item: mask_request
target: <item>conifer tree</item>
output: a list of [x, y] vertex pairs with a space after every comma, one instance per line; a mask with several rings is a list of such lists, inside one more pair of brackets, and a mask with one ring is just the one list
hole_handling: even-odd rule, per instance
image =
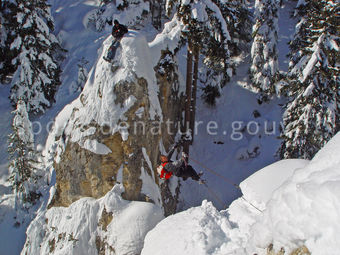
[[180, 0], [168, 0], [166, 4], [168, 16], [172, 11], [176, 11], [178, 17], [186, 26], [183, 32], [184, 38], [191, 43], [193, 49], [189, 49], [190, 53], [194, 53], [197, 47], [205, 69], [204, 88], [206, 100], [211, 104], [215, 104], [215, 96], [219, 94], [220, 90], [229, 80], [235, 70], [235, 64], [231, 58], [241, 53], [244, 49], [249, 38], [248, 34], [250, 26], [249, 14], [246, 8], [243, 0], [226, 1], [216, 0], [205, 0], [201, 1], [195, 0], [188, 1]]
[[[116, 19], [120, 12], [123, 13], [129, 17], [124, 19], [125, 25], [132, 27], [134, 27], [141, 24], [148, 16], [152, 11], [151, 17], [154, 26], [154, 18], [158, 20], [159, 18], [158, 13], [156, 18], [155, 9], [149, 9], [155, 6], [152, 2], [160, 2], [157, 0], [147, 0], [149, 1], [141, 0], [100, 0], [98, 8], [94, 10], [88, 15], [87, 20], [87, 28], [98, 32], [103, 31], [107, 25], [112, 26], [113, 24], [113, 19]], [[161, 2], [166, 0], [160, 0]]]
[[278, 77], [278, 53], [277, 49], [278, 37], [278, 16], [279, 0], [256, 0], [255, 5], [255, 23], [253, 27], [253, 42], [251, 52], [251, 59], [252, 63], [250, 69], [250, 76], [252, 83], [252, 89], [259, 93], [259, 101], [267, 101], [275, 92], [275, 83]]
[[149, 0], [150, 8], [151, 21], [153, 26], [158, 30], [162, 28], [163, 17], [165, 16], [166, 8], [165, 9], [166, 0]]
[[16, 111], [13, 111], [14, 117], [12, 126], [13, 132], [9, 135], [8, 140], [9, 145], [8, 150], [10, 158], [10, 166], [9, 164], [10, 176], [9, 180], [12, 182], [12, 187], [16, 194], [16, 198], [24, 205], [28, 203], [34, 203], [36, 199], [40, 196], [37, 190], [36, 182], [39, 179], [36, 159], [36, 154], [34, 150], [34, 139], [31, 122], [29, 120], [25, 102], [22, 100], [18, 100]]
[[15, 30], [17, 36], [11, 46], [11, 50], [19, 52], [14, 60], [14, 64], [17, 68], [12, 83], [11, 96], [11, 100], [14, 106], [20, 98], [24, 100], [27, 106], [27, 110], [34, 113], [43, 112], [53, 102], [57, 87], [61, 83], [59, 78], [61, 71], [56, 58], [56, 54], [61, 48], [56, 38], [51, 32], [54, 28], [53, 23], [46, 0], [36, 0], [32, 1], [16, 0], [17, 5], [16, 22], [17, 22]]
[[13, 30], [13, 26], [16, 22], [14, 17], [16, 8], [15, 4], [9, 1], [1, 1], [0, 4], [0, 81], [5, 82], [8, 76], [15, 71], [15, 66], [11, 62], [15, 53], [10, 51], [10, 45], [15, 37], [15, 33]]
[[3, 67], [3, 64], [5, 56], [5, 43], [7, 38], [7, 34], [8, 32], [4, 24], [6, 22], [4, 17], [5, 7], [1, 1], [0, 4], [0, 69], [4, 68]]
[[290, 43], [291, 52], [288, 79], [289, 84], [286, 88], [289, 99], [284, 115], [284, 119], [283, 144], [279, 151], [282, 158], [302, 158], [311, 159], [318, 150], [322, 147], [339, 131], [340, 87], [339, 69], [340, 63], [339, 44], [340, 40], [339, 35], [339, 24], [337, 16], [340, 10], [340, 6], [339, 2], [326, 0], [308, 0], [299, 13], [305, 13], [296, 27], [297, 28], [294, 39]]
[[[168, 0], [166, 4], [167, 14], [170, 16], [173, 11], [176, 11], [176, 17], [186, 26], [182, 32], [184, 40], [188, 48], [187, 53], [186, 95], [186, 99], [184, 129], [192, 143], [193, 138], [192, 133], [190, 136], [190, 130], [193, 130], [196, 102], [196, 95], [198, 79], [198, 69], [201, 55], [202, 58], [202, 66], [205, 70], [205, 77], [201, 81], [205, 86], [203, 89], [203, 97], [207, 103], [214, 105], [216, 97], [220, 96], [220, 89], [228, 82], [234, 71], [235, 65], [230, 57], [240, 53], [242, 44], [246, 39], [247, 17], [243, 0], [226, 2], [219, 0], [192, 0], [188, 1], [182, 0]], [[188, 153], [189, 149], [188, 141], [184, 145], [184, 151]]]

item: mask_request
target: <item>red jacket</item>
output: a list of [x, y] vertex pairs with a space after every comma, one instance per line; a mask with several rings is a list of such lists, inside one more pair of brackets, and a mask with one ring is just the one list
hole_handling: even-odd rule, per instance
[[165, 166], [169, 163], [167, 162], [165, 162], [161, 164], [162, 166], [161, 175], [160, 173], [160, 178], [163, 179], [167, 180], [172, 176], [172, 172], [169, 172], [165, 170]]

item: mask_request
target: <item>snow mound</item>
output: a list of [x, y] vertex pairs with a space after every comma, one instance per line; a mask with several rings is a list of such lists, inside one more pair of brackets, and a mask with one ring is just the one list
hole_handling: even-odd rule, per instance
[[188, 210], [168, 217], [162, 221], [151, 231], [146, 235], [144, 247], [141, 254], [145, 255], [154, 254], [152, 255], [195, 254], [218, 254], [216, 252], [222, 244], [228, 240], [229, 232], [231, 228], [227, 218], [214, 207], [211, 202], [203, 201], [202, 206], [193, 208]]
[[[265, 247], [272, 241], [276, 250], [283, 246], [287, 250], [291, 250], [303, 244], [307, 247], [312, 254], [338, 254], [340, 247], [338, 240], [340, 240], [340, 160], [339, 156], [340, 148], [340, 133], [338, 133], [313, 159], [306, 167], [296, 170], [293, 176], [276, 191], [268, 203], [265, 211], [259, 222], [252, 227], [250, 235], [251, 237], [250, 242], [259, 247]], [[255, 234], [256, 233], [261, 233], [261, 235]]]
[[[244, 181], [240, 185], [244, 197], [255, 205], [260, 208], [265, 209], [266, 204], [270, 199], [274, 191], [279, 187], [290, 177], [291, 177], [296, 169], [306, 166], [309, 161], [301, 159], [285, 159], [272, 164], [258, 171], [249, 177]], [[261, 183], [261, 185], [258, 184]]]
[[[340, 249], [340, 210], [340, 160], [339, 156], [340, 148], [340, 132], [309, 162], [304, 160], [282, 160], [260, 170], [243, 182], [241, 186], [244, 196], [234, 201], [226, 211], [217, 211], [210, 202], [204, 201], [200, 207], [193, 208], [169, 217], [162, 221], [152, 230], [146, 236], [142, 254], [214, 254], [228, 254], [243, 255], [254, 254], [263, 255], [267, 254], [267, 247], [272, 243], [275, 250], [279, 251], [283, 246], [287, 254], [304, 245], [314, 255], [337, 254]], [[260, 205], [260, 209], [253, 207]]]
[[83, 198], [77, 201], [66, 208], [62, 207], [54, 207], [39, 214], [29, 227], [27, 231], [28, 238], [21, 254], [97, 254], [99, 249], [103, 248], [108, 251], [113, 248], [116, 254], [139, 254], [142, 248], [145, 235], [151, 229], [164, 217], [161, 209], [157, 206], [151, 203], [144, 202], [128, 201], [122, 199], [120, 195], [123, 191], [122, 185], [117, 185], [101, 199]]

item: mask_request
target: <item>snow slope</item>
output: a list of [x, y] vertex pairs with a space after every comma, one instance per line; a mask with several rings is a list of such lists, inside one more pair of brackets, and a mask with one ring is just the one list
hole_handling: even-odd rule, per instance
[[[142, 254], [160, 254], [164, 255], [185, 254], [233, 254], [237, 255], [248, 254], [266, 254], [267, 247], [273, 243], [274, 250], [279, 251], [283, 246], [287, 254], [304, 244], [313, 255], [336, 255], [340, 249], [339, 238], [340, 240], [340, 215], [339, 211], [340, 203], [340, 160], [338, 156], [340, 151], [340, 132], [309, 162], [303, 161], [281, 161], [259, 171], [242, 183], [240, 187], [248, 187], [244, 192], [245, 196], [233, 202], [227, 210], [218, 212], [211, 203], [204, 201], [201, 206], [192, 208], [167, 218], [162, 221], [152, 230], [147, 234]], [[253, 193], [262, 194], [271, 194], [270, 199], [266, 201], [267, 197], [255, 197], [263, 201], [252, 200]], [[254, 202], [263, 203], [265, 207], [260, 211], [249, 204]], [[277, 185], [275, 190], [273, 182]], [[252, 190], [249, 195], [248, 190]], [[280, 170], [281, 174], [277, 174]]]
[[[309, 161], [301, 159], [287, 159], [279, 161], [268, 166], [253, 174], [240, 184], [240, 188], [242, 189], [243, 196], [254, 203], [254, 205], [260, 208], [265, 208], [265, 204], [269, 201], [272, 196], [273, 192], [287, 180], [293, 174], [296, 169], [305, 167]], [[260, 183], [264, 183], [267, 185], [257, 185]]]
[[139, 254], [142, 248], [145, 235], [151, 229], [164, 217], [161, 208], [153, 204], [145, 202], [127, 201], [122, 199], [120, 195], [123, 191], [123, 185], [117, 185], [101, 199], [85, 198], [78, 200], [67, 208], [61, 207], [54, 207], [46, 211], [40, 211], [38, 215], [30, 225], [27, 231], [29, 237], [21, 254], [96, 254], [101, 247], [105, 247], [108, 252], [110, 247], [114, 249], [116, 255]]
[[267, 207], [262, 218], [252, 227], [251, 234], [257, 233], [261, 230], [261, 235], [252, 235], [250, 242], [263, 247], [274, 239], [274, 247], [278, 247], [283, 246], [291, 249], [304, 243], [314, 255], [329, 254], [338, 254], [340, 247], [338, 240], [340, 240], [340, 214], [339, 210], [340, 204], [340, 132], [332, 138], [322, 150], [318, 152], [308, 165], [302, 169], [298, 169], [291, 178], [274, 193], [272, 199], [267, 203]]
[[210, 254], [215, 254], [215, 251], [221, 247], [223, 243], [227, 241], [230, 234], [231, 227], [226, 217], [222, 214], [213, 206], [211, 202], [203, 201], [200, 207], [191, 208], [186, 211], [168, 217], [162, 221], [152, 230], [148, 233], [145, 239], [145, 243], [141, 255], [149, 255], [184, 254], [195, 254], [199, 255]]

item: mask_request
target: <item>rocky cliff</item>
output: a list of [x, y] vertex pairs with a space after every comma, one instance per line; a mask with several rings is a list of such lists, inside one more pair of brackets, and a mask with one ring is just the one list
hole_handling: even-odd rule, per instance
[[102, 58], [111, 42], [111, 38], [107, 39], [96, 65], [91, 72], [83, 91], [78, 99], [64, 109], [64, 114], [68, 116], [63, 127], [59, 127], [59, 136], [55, 137], [59, 148], [54, 166], [56, 175], [56, 191], [50, 206], [67, 206], [83, 197], [89, 197], [98, 198], [104, 196], [117, 183], [123, 183], [124, 189], [123, 198], [128, 200], [149, 201], [162, 206], [166, 215], [173, 213], [176, 209], [179, 184], [175, 178], [169, 183], [160, 183], [156, 171], [159, 156], [161, 152], [165, 153], [174, 142], [181, 116], [182, 97], [180, 92], [176, 66], [171, 52], [167, 50], [156, 53], [150, 49], [144, 37], [133, 31], [122, 39], [113, 64], [107, 62]]

